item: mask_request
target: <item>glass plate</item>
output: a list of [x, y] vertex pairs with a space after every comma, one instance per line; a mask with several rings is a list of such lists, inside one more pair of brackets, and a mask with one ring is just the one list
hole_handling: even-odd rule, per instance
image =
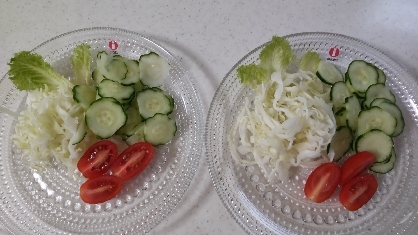
[[[137, 60], [140, 55], [153, 51], [165, 58], [171, 65], [169, 76], [162, 88], [172, 95], [176, 103], [173, 114], [178, 126], [177, 134], [171, 143], [157, 148], [155, 156], [145, 171], [133, 180], [125, 184], [120, 194], [115, 198], [107, 202], [95, 205], [85, 204], [79, 197], [79, 188], [84, 179], [77, 180], [67, 174], [66, 170], [56, 164], [51, 168], [44, 171], [36, 171], [23, 164], [20, 158], [20, 152], [8, 138], [14, 131], [15, 119], [0, 112], [0, 221], [9, 231], [16, 234], [144, 234], [161, 222], [177, 205], [189, 186], [195, 174], [203, 148], [203, 106], [192, 79], [179, 61], [165, 49], [151, 40], [137, 33], [115, 28], [90, 28], [67, 33], [56, 37], [36, 47], [33, 51], [39, 53], [61, 73], [67, 77], [73, 76], [69, 57], [73, 48], [80, 43], [91, 44], [92, 56], [103, 50]], [[0, 82], [0, 105], [16, 112], [23, 111], [25, 104], [25, 93], [17, 90], [5, 75]]]
[[318, 52], [322, 58], [336, 65], [341, 71], [345, 72], [350, 62], [355, 59], [362, 59], [374, 64], [387, 74], [387, 84], [396, 96], [397, 103], [403, 113], [406, 124], [405, 130], [400, 136], [395, 138], [395, 147], [398, 158], [395, 168], [387, 174], [377, 176], [379, 184], [378, 190], [370, 201], [360, 209], [354, 212], [349, 212], [341, 206], [338, 200], [338, 190], [330, 199], [320, 204], [313, 203], [306, 198], [303, 191], [305, 181], [311, 170], [305, 169], [297, 169], [286, 182], [269, 185], [257, 166], [242, 167], [233, 161], [228, 144], [227, 137], [246, 96], [253, 96], [251, 90], [241, 85], [235, 73], [238, 66], [256, 62], [260, 51], [264, 46], [257, 47], [237, 63], [224, 78], [214, 97], [208, 114], [205, 136], [208, 166], [216, 190], [224, 205], [240, 226], [249, 234], [336, 234], [340, 235], [383, 234], [407, 234], [406, 231], [412, 224], [417, 223], [418, 187], [417, 169], [418, 165], [418, 152], [416, 146], [418, 142], [417, 114], [418, 83], [406, 70], [390, 57], [369, 45], [356, 39], [341, 35], [325, 33], [302, 33], [286, 36], [298, 58], [308, 50]]

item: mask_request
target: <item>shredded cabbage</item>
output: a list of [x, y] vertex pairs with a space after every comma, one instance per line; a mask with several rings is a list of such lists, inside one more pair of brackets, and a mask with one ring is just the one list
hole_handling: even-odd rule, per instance
[[313, 168], [323, 163], [333, 160], [333, 152], [327, 153], [327, 147], [336, 131], [336, 122], [332, 110], [332, 105], [329, 99], [330, 87], [320, 81], [316, 75], [309, 71], [298, 70], [295, 74], [281, 71], [273, 72], [269, 81], [264, 81], [255, 88], [256, 94], [254, 100], [247, 98], [228, 137], [233, 159], [244, 166], [258, 165], [267, 177], [269, 183], [274, 182], [278, 179], [285, 180], [289, 177], [289, 170], [294, 166]]
[[30, 166], [34, 168], [46, 168], [54, 159], [66, 167], [70, 173], [76, 172], [76, 165], [78, 160], [84, 152], [96, 139], [95, 135], [89, 130], [81, 143], [76, 144], [72, 144], [73, 139], [80, 127], [80, 125], [84, 125], [84, 111], [82, 107], [74, 101], [71, 87], [64, 83], [57, 88], [51, 89], [46, 86], [42, 89], [37, 89], [29, 92], [26, 100], [27, 109], [22, 112], [15, 127], [15, 133], [12, 137], [14, 144], [23, 151], [24, 159], [27, 159]]

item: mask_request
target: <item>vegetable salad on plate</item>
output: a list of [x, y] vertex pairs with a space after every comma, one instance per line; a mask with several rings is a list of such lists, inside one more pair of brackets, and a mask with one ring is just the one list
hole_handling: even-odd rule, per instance
[[274, 36], [261, 51], [257, 62], [238, 67], [236, 73], [242, 84], [254, 90], [254, 96], [245, 97], [244, 103], [228, 135], [228, 140], [232, 156], [236, 163], [246, 166], [257, 165], [261, 170], [269, 184], [288, 180], [292, 167], [300, 167], [314, 169], [306, 180], [304, 191], [307, 198], [319, 204], [331, 197], [340, 185], [339, 201], [347, 210], [354, 211], [360, 208], [370, 200], [378, 188], [378, 182], [372, 173], [385, 174], [393, 169], [396, 159], [396, 155], [393, 138], [402, 134], [405, 125], [402, 113], [395, 103], [395, 96], [385, 84], [386, 78], [384, 72], [372, 64], [362, 60], [353, 60], [343, 74], [336, 66], [320, 58], [318, 53], [309, 51], [297, 59], [286, 39]]
[[288, 68], [296, 59], [287, 41], [283, 38], [273, 37], [272, 41], [260, 52], [260, 63], [242, 66], [238, 68], [237, 73], [242, 83], [255, 89], [256, 93], [254, 100], [247, 99], [230, 133], [229, 138], [233, 158], [240, 163], [246, 165], [258, 165], [267, 176], [269, 183], [278, 180], [286, 180], [289, 175], [289, 171], [292, 166], [314, 167], [333, 160], [333, 153], [327, 153], [327, 146], [331, 141], [336, 129], [336, 122], [332, 110], [331, 102], [329, 98], [330, 86], [322, 82], [316, 75], [314, 71], [319, 58], [312, 54], [307, 54], [300, 61], [301, 68], [294, 72], [287, 72]]
[[[26, 108], [18, 117], [12, 141], [22, 152], [23, 158], [30, 167], [42, 170], [48, 168], [53, 161], [65, 166], [69, 174], [81, 173], [87, 180], [80, 188], [81, 199], [88, 203], [95, 204], [109, 200], [120, 191], [123, 181], [129, 181], [141, 172], [150, 162], [154, 154], [154, 147], [169, 143], [175, 135], [177, 130], [176, 122], [170, 115], [175, 107], [175, 102], [171, 95], [161, 88], [170, 71], [170, 66], [167, 61], [154, 52], [142, 55], [137, 60], [126, 58], [117, 54], [110, 54], [104, 51], [99, 52], [95, 58], [91, 57], [90, 46], [82, 43], [73, 49], [71, 59], [73, 77], [68, 79], [58, 73], [38, 54], [26, 51], [16, 53], [10, 61], [9, 79], [13, 82], [17, 89], [27, 91]], [[91, 70], [91, 59], [96, 60], [98, 66]], [[102, 193], [111, 188], [116, 189], [106, 196]]]

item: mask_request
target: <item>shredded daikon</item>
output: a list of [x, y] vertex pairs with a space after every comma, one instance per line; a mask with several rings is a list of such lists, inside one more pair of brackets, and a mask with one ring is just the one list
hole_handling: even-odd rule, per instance
[[294, 166], [313, 168], [323, 163], [333, 161], [333, 152], [327, 153], [327, 146], [330, 142], [336, 130], [336, 124], [329, 98], [330, 87], [320, 81], [316, 75], [309, 71], [299, 70], [295, 73], [290, 73], [277, 71], [271, 74], [270, 80], [264, 81], [255, 88], [256, 94], [254, 99], [246, 98], [243, 106], [230, 132], [228, 139], [233, 159], [244, 166], [258, 165], [266, 176], [270, 183], [278, 179], [285, 180], [289, 177], [289, 170]]

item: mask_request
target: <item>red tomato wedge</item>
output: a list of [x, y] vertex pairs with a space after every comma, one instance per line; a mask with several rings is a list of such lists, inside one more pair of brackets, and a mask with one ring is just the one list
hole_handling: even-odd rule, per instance
[[78, 170], [82, 173], [84, 177], [88, 178], [92, 178], [100, 176], [106, 173], [110, 168], [114, 162], [117, 158], [118, 154], [117, 145], [109, 140], [102, 140], [97, 142], [90, 147], [79, 160], [77, 164]]
[[306, 197], [315, 202], [319, 203], [324, 201], [331, 197], [335, 190], [338, 185], [339, 179], [341, 174], [340, 169], [336, 164], [331, 162], [332, 163], [326, 163], [321, 165], [312, 171], [307, 180], [305, 185], [304, 190]]
[[356, 176], [362, 173], [370, 167], [376, 162], [376, 158], [372, 153], [365, 151], [357, 153], [354, 155], [349, 157], [344, 163], [341, 168], [341, 175], [339, 184], [342, 186], [342, 185], [355, 176]]
[[90, 204], [96, 204], [104, 202], [109, 200], [116, 196], [120, 191], [122, 187], [122, 180], [115, 176], [109, 175], [103, 175], [92, 179], [88, 179], [86, 182], [81, 185], [80, 190], [80, 196], [83, 201]]
[[378, 183], [375, 177], [372, 174], [366, 173], [365, 174], [359, 175], [352, 178], [343, 185], [339, 195], [339, 201], [347, 210], [352, 211], [356, 211], [369, 201], [375, 193], [378, 187]]
[[133, 178], [145, 169], [148, 165], [152, 159], [154, 154], [154, 147], [150, 143], [144, 142], [138, 142], [124, 150], [118, 157], [111, 168], [112, 174], [119, 177], [123, 180], [129, 180]]

